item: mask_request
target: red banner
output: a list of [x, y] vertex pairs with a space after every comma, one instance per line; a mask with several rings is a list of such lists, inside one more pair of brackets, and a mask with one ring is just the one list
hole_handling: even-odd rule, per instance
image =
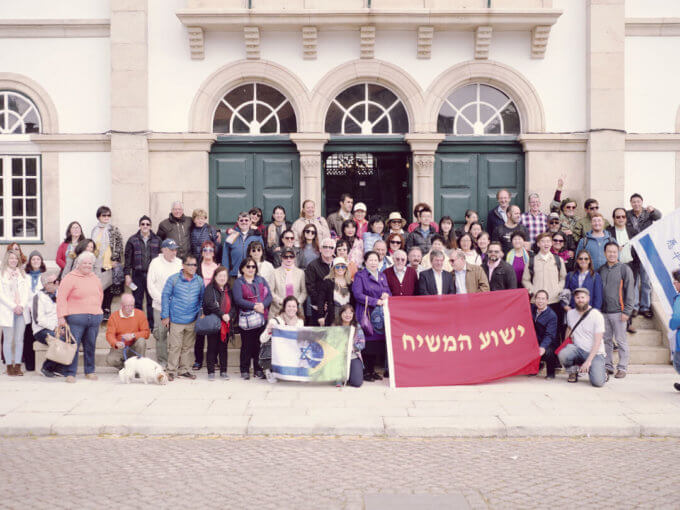
[[509, 290], [462, 295], [390, 297], [384, 311], [389, 360], [391, 387], [443, 386], [482, 383], [509, 376], [538, 373], [540, 357], [526, 289]]

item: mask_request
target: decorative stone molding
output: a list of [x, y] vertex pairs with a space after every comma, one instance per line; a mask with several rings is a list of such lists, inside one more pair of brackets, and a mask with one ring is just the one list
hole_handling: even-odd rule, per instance
[[426, 103], [425, 114], [428, 124], [420, 131], [427, 132], [436, 132], [436, 123], [438, 114], [445, 99], [453, 90], [470, 83], [484, 83], [495, 87], [504, 92], [513, 100], [519, 111], [521, 123], [521, 133], [541, 133], [545, 131], [545, 119], [544, 110], [538, 93], [528, 80], [516, 70], [504, 64], [490, 60], [485, 62], [471, 61], [460, 63], [446, 70], [436, 77], [425, 93]]
[[532, 134], [522, 134], [517, 138], [526, 152], [585, 152], [587, 149], [588, 138], [588, 133], [566, 134], [555, 134], [551, 133], [539, 134]]
[[417, 82], [403, 69], [393, 64], [379, 60], [373, 59], [352, 61], [340, 65], [329, 71], [318, 83], [312, 93], [312, 101], [309, 111], [314, 116], [308, 125], [309, 131], [323, 131], [326, 113], [331, 102], [342, 90], [357, 83], [369, 82], [381, 84], [393, 91], [403, 102], [409, 117], [409, 132], [421, 132], [428, 131], [426, 119], [423, 115], [425, 111], [425, 103], [422, 92]]
[[625, 144], [625, 150], [639, 152], [647, 151], [652, 152], [680, 152], [680, 133], [630, 133], [626, 135]]
[[303, 60], [317, 60], [317, 48], [318, 32], [316, 26], [306, 26], [302, 28]]
[[30, 137], [31, 142], [35, 143], [39, 148], [41, 152], [109, 152], [111, 149], [111, 136], [108, 134], [35, 134]]
[[217, 139], [217, 134], [199, 133], [185, 133], [181, 134], [173, 133], [151, 133], [148, 137], [148, 148], [150, 152], [209, 152], [213, 143]]
[[551, 26], [547, 25], [537, 26], [532, 29], [531, 46], [531, 59], [544, 59], [547, 48], [549, 36], [551, 30]]
[[46, 134], [59, 132], [58, 123], [57, 110], [51, 98], [45, 89], [33, 80], [23, 75], [14, 73], [0, 72], [0, 89], [8, 89], [23, 93], [25, 95], [33, 101], [41, 117], [42, 133]]
[[295, 143], [300, 153], [305, 152], [309, 153], [314, 152], [321, 153], [323, 150], [330, 137], [329, 133], [318, 132], [316, 133], [291, 133], [290, 138], [293, 143]]
[[414, 154], [413, 159], [414, 164], [415, 174], [417, 178], [426, 177], [430, 177], [434, 175], [434, 170], [435, 158], [434, 154]]
[[202, 28], [198, 27], [187, 27], [189, 37], [189, 41], [191, 56], [191, 60], [203, 60], [205, 56], [204, 32]]
[[375, 26], [362, 26], [360, 29], [360, 58], [365, 59], [371, 59], [374, 57], [375, 39]]
[[488, 59], [492, 35], [493, 28], [490, 26], [481, 26], [476, 28], [475, 33], [475, 52], [474, 59]]
[[680, 18], [628, 18], [625, 22], [625, 36], [660, 37], [666, 36], [669, 37], [675, 37], [680, 36]]
[[300, 163], [302, 170], [302, 177], [306, 179], [309, 178], [320, 178], [321, 161], [321, 157], [320, 153], [314, 153], [302, 152], [300, 155]]
[[417, 59], [431, 59], [432, 41], [433, 43], [434, 28], [431, 26], [418, 26], [417, 45]]
[[244, 34], [244, 38], [246, 54], [246, 58], [250, 60], [256, 60], [260, 58], [260, 39], [259, 28], [256, 26], [247, 26], [243, 28]]
[[213, 116], [217, 104], [225, 94], [240, 84], [255, 81], [269, 85], [277, 89], [288, 98], [296, 114], [299, 131], [314, 131], [308, 127], [310, 100], [309, 92], [301, 80], [294, 74], [279, 64], [267, 61], [240, 60], [224, 66], [216, 71], [204, 80], [194, 98], [189, 115], [189, 132], [211, 133]]
[[104, 38], [110, 36], [110, 21], [106, 19], [6, 19], [0, 21], [0, 38]]
[[438, 133], [409, 133], [404, 136], [405, 141], [409, 144], [413, 153], [416, 154], [434, 154], [436, 151], [440, 142], [445, 139], [445, 135]]

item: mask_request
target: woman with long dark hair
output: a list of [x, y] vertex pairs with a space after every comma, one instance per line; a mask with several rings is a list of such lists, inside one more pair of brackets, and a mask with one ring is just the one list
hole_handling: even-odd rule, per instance
[[75, 250], [77, 243], [85, 239], [82, 227], [78, 221], [72, 221], [67, 227], [64, 240], [60, 245], [57, 251], [56, 258], [56, 262], [60, 269], [63, 270], [66, 264], [67, 257]]
[[332, 325], [339, 326], [353, 326], [355, 329], [353, 340], [351, 357], [349, 378], [347, 384], [354, 387], [360, 387], [363, 383], [363, 362], [361, 358], [361, 351], [365, 348], [366, 342], [364, 333], [361, 327], [357, 322], [352, 304], [345, 304], [339, 308], [336, 321]]
[[220, 318], [220, 327], [219, 331], [207, 335], [207, 368], [209, 380], [215, 380], [215, 366], [219, 356], [220, 377], [225, 380], [229, 379], [227, 372], [228, 351], [227, 346], [229, 331], [231, 327], [230, 311], [232, 306], [228, 286], [228, 271], [225, 267], [220, 265], [214, 271], [212, 279], [206, 287], [203, 299], [203, 312], [205, 316], [213, 314]]

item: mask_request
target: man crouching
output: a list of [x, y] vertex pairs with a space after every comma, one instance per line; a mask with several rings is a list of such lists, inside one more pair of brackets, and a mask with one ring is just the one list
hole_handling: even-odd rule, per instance
[[608, 378], [605, 367], [605, 349], [602, 341], [605, 328], [604, 318], [598, 310], [589, 306], [590, 292], [585, 288], [577, 288], [574, 292], [575, 308], [567, 312], [567, 323], [568, 327], [566, 336], [572, 338], [573, 344], [566, 345], [558, 354], [559, 360], [569, 375], [568, 382], [577, 383], [579, 373], [588, 373], [591, 385], [598, 387], [602, 387]]
[[134, 308], [134, 295], [126, 293], [121, 296], [121, 308], [118, 312], [112, 313], [107, 326], [106, 339], [112, 347], [106, 359], [108, 365], [121, 369], [124, 364], [124, 351], [126, 347], [131, 347], [127, 356], [132, 357], [136, 353], [141, 357], [145, 357], [146, 341], [150, 335], [149, 324], [143, 311]]

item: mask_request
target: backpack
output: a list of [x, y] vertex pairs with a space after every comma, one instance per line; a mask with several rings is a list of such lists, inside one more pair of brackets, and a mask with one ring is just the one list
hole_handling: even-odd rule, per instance
[[[532, 253], [530, 253], [530, 257], [528, 266], [531, 277], [532, 281], [533, 280], [534, 274], [534, 259], [536, 254]], [[562, 259], [558, 255], [553, 253], [554, 261], [555, 259], [556, 266], [558, 269], [558, 274], [561, 267], [560, 263]]]

